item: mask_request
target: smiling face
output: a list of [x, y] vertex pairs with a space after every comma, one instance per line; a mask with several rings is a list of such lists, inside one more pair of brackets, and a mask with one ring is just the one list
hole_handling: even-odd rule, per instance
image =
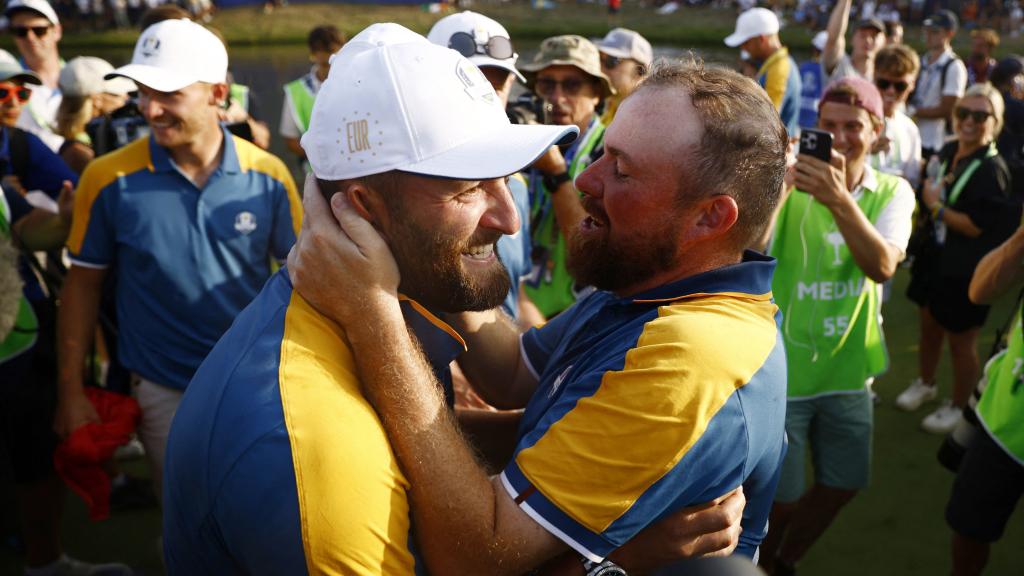
[[223, 84], [194, 83], [180, 90], [173, 92], [160, 92], [142, 84], [138, 84], [139, 94], [139, 107], [148, 123], [157, 144], [172, 149], [183, 146], [188, 146], [220, 129], [218, 117], [219, 103], [223, 101], [227, 94], [227, 86]]
[[[686, 93], [680, 90], [662, 89], [643, 89], [624, 101], [605, 136], [605, 153], [576, 178], [576, 186], [584, 195], [582, 202], [587, 214], [569, 242], [568, 266], [577, 282], [616, 292], [643, 284], [675, 268], [685, 247], [680, 237], [693, 213], [693, 207], [680, 201], [681, 189], [689, 190], [687, 161], [703, 134], [702, 124]], [[650, 131], [649, 126], [659, 126], [659, 131]]]
[[[15, 44], [20, 54], [28, 61], [37, 61], [57, 56], [57, 45], [62, 35], [62, 28], [58, 25], [53, 25], [47, 18], [32, 10], [18, 10], [10, 17], [9, 30], [13, 33]], [[20, 35], [21, 30], [27, 32], [24, 36]]]
[[871, 114], [862, 108], [853, 105], [836, 102], [824, 102], [821, 106], [819, 112], [819, 128], [833, 134], [833, 149], [845, 157], [847, 170], [859, 168], [875, 143], [881, 131], [881, 126], [876, 126], [872, 119]]
[[19, 82], [5, 81], [0, 83], [0, 122], [5, 126], [11, 127], [15, 126], [25, 104], [31, 96], [31, 91]]
[[909, 95], [914, 89], [916, 78], [915, 74], [898, 75], [878, 70], [875, 71], [875, 83], [882, 97], [884, 113], [887, 118], [893, 117], [898, 107], [906, 101]]
[[[954, 110], [954, 129], [961, 144], [970, 147], [987, 145], [994, 139], [996, 122], [991, 104], [984, 96], [969, 96], [962, 98]], [[978, 121], [975, 116], [985, 115], [984, 120]], [[961, 117], [961, 109], [965, 110], [969, 113]]]
[[497, 256], [495, 244], [503, 234], [512, 235], [519, 229], [519, 218], [504, 178], [481, 181], [464, 181], [399, 173], [391, 186], [377, 191], [377, 208], [372, 210], [379, 227], [387, 239], [401, 274], [400, 291], [430, 308], [447, 312], [492, 309], [505, 299], [510, 288], [510, 280], [506, 269]]

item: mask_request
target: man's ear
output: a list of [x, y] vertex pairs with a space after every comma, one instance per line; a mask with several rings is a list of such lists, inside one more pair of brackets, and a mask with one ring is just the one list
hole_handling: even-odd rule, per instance
[[370, 188], [363, 181], [357, 180], [348, 185], [343, 192], [351, 205], [360, 216], [369, 222], [386, 237], [390, 221], [390, 214], [378, 192]]
[[701, 209], [696, 222], [697, 233], [705, 239], [710, 239], [724, 236], [729, 233], [738, 220], [739, 212], [738, 205], [733, 197], [725, 194], [717, 194], [706, 199], [701, 205]]
[[225, 83], [211, 84], [211, 104], [221, 107], [228, 98], [229, 90], [229, 86]]

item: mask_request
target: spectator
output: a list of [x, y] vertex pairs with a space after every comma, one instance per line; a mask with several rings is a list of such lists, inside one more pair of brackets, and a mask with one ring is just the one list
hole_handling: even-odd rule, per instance
[[545, 39], [532, 62], [521, 66], [529, 86], [545, 103], [547, 115], [546, 124], [579, 127], [581, 136], [563, 150], [555, 146], [535, 164], [531, 192], [533, 220], [533, 267], [526, 285], [527, 294], [545, 317], [549, 318], [564, 310], [590, 289], [585, 285], [578, 285], [565, 266], [567, 242], [577, 222], [583, 217], [583, 209], [574, 188], [574, 179], [603, 152], [604, 125], [598, 113], [601, 103], [616, 92], [601, 68], [599, 52], [595, 45], [581, 36], [566, 35]]
[[898, 45], [903, 44], [904, 34], [904, 28], [902, 23], [898, 20], [884, 20], [886, 40], [885, 45]]
[[917, 121], [922, 141], [922, 156], [926, 161], [944, 146], [947, 121], [951, 116], [955, 104], [966, 88], [967, 74], [965, 65], [952, 50], [951, 43], [957, 32], [958, 22], [956, 15], [947, 10], [940, 10], [924, 21], [927, 52], [922, 59], [915, 91], [908, 106], [908, 114]]
[[983, 256], [1006, 239], [1020, 221], [1022, 204], [1011, 196], [1008, 167], [993, 143], [1003, 124], [1004, 102], [998, 91], [987, 83], [972, 86], [955, 106], [954, 127], [957, 138], [940, 151], [937, 174], [924, 182], [920, 202], [918, 230], [927, 244], [915, 255], [907, 294], [920, 308], [919, 376], [895, 401], [899, 408], [912, 411], [938, 395], [935, 377], [944, 341], [948, 338], [953, 370], [952, 395], [922, 421], [922, 429], [935, 434], [946, 434], [955, 427], [980, 375], [980, 364], [976, 348], [978, 335], [988, 315], [989, 307], [972, 303], [968, 298], [968, 287], [972, 273]]
[[788, 49], [781, 44], [778, 34], [780, 28], [778, 17], [770, 10], [763, 8], [753, 8], [744, 12], [738, 17], [734, 33], [725, 39], [725, 45], [732, 47], [739, 47], [750, 54], [754, 61], [760, 63], [757, 75], [757, 81], [767, 92], [771, 100], [778, 110], [790, 136], [794, 137], [799, 131], [799, 110], [802, 87], [798, 68], [794, 60], [789, 56]]
[[865, 15], [857, 24], [852, 39], [852, 51], [849, 55], [845, 53], [846, 43], [845, 36], [847, 29], [852, 0], [839, 0], [833, 9], [827, 30], [828, 34], [828, 41], [823, 52], [822, 60], [825, 71], [829, 76], [830, 83], [849, 76], [858, 76], [869, 81], [873, 80], [876, 54], [886, 43], [886, 30], [882, 20]]
[[218, 110], [226, 95], [227, 52], [219, 39], [205, 28], [188, 20], [165, 20], [146, 29], [137, 42], [131, 63], [112, 72], [138, 83], [142, 111], [152, 128], [152, 134], [90, 164], [81, 178], [68, 248], [73, 262], [64, 286], [60, 314], [60, 395], [55, 428], [62, 437], [97, 417], [82, 390], [82, 367], [95, 330], [97, 308], [108, 268], [117, 267], [118, 352], [121, 363], [140, 377], [135, 392], [143, 412], [138, 432], [150, 462], [153, 481], [159, 497], [167, 432], [183, 391], [197, 367], [237, 314], [251, 301], [270, 274], [271, 259], [284, 259], [298, 231], [300, 208], [292, 180], [282, 162], [246, 142], [230, 136], [219, 124]]
[[992, 57], [994, 50], [998, 47], [1000, 40], [998, 33], [994, 30], [989, 28], [971, 30], [972, 48], [971, 53], [967, 61], [968, 86], [988, 81], [990, 73], [996, 64], [996, 60]]
[[289, 151], [299, 158], [300, 164], [307, 168], [306, 153], [299, 143], [300, 137], [308, 130], [309, 122], [316, 96], [322, 83], [326, 79], [330, 69], [330, 58], [345, 44], [345, 37], [334, 25], [323, 25], [312, 29], [307, 38], [312, 68], [306, 75], [290, 82], [284, 86], [285, 97], [282, 109], [279, 132]]
[[113, 66], [99, 58], [86, 56], [73, 59], [61, 70], [59, 86], [63, 95], [57, 116], [57, 131], [66, 140], [60, 151], [62, 159], [79, 175], [95, 156], [91, 140], [86, 127], [95, 118], [108, 116], [127, 104], [129, 93], [136, 90], [135, 83], [121, 77], [105, 80], [104, 76], [113, 71]]
[[3, 13], [9, 20], [8, 30], [13, 35], [15, 44], [27, 69], [33, 71], [42, 82], [32, 88], [33, 96], [30, 104], [24, 108], [18, 122], [19, 127], [36, 135], [54, 151], [58, 151], [64, 140], [55, 133], [57, 112], [62, 96], [59, 87], [59, 74], [63, 63], [57, 49], [62, 36], [62, 28], [55, 12], [47, 0], [10, 0]]
[[1014, 197], [1024, 199], [1024, 61], [1018, 56], [1012, 55], [1001, 60], [993, 70], [990, 76], [991, 83], [1001, 94], [1005, 103], [1004, 122], [1003, 128], [997, 138], [997, 148], [1007, 163], [1011, 176], [1011, 183]]
[[800, 128], [814, 128], [817, 124], [817, 112], [820, 99], [825, 87], [825, 77], [821, 61], [821, 56], [827, 41], [828, 33], [822, 30], [814, 36], [811, 43], [811, 59], [800, 64], [801, 87]]
[[[789, 444], [769, 524], [769, 534], [762, 548], [761, 563], [775, 576], [793, 574], [796, 566], [855, 495], [869, 484], [873, 410], [869, 385], [888, 365], [881, 320], [882, 284], [893, 276], [907, 246], [915, 197], [908, 183], [899, 177], [875, 171], [867, 161], [869, 152], [882, 132], [884, 112], [881, 95], [871, 82], [852, 75], [830, 85], [821, 99], [818, 127], [833, 134], [830, 162], [801, 153], [791, 175], [794, 186], [778, 212], [768, 253], [779, 258], [779, 271], [773, 283], [773, 293], [785, 319], [782, 329], [786, 347], [788, 383], [786, 428]], [[813, 484], [805, 488], [805, 466], [809, 449], [813, 468]]]
[[917, 125], [902, 110], [909, 95], [914, 89], [920, 65], [918, 55], [906, 45], [891, 45], [884, 48], [877, 54], [875, 66], [875, 84], [881, 93], [884, 112], [884, 130], [869, 160], [872, 167], [885, 173], [903, 177], [916, 189], [919, 183], [922, 168], [920, 135]]
[[601, 55], [601, 66], [604, 73], [609, 79], [616, 93], [606, 101], [602, 121], [606, 126], [610, 124], [621, 101], [632, 92], [640, 81], [645, 77], [653, 62], [653, 52], [650, 44], [645, 38], [635, 31], [623, 28], [615, 28], [596, 44]]
[[[991, 544], [1001, 539], [1006, 525], [1024, 489], [1024, 438], [1021, 433], [1020, 423], [1024, 417], [1024, 397], [1020, 393], [1020, 369], [1024, 359], [1024, 326], [1021, 322], [1020, 306], [1009, 331], [1008, 347], [986, 365], [985, 378], [988, 383], [975, 410], [981, 426], [976, 430], [959, 467], [946, 510], [946, 519], [953, 532], [951, 551], [954, 576], [979, 576], [987, 564]], [[1024, 228], [1019, 228], [1007, 241], [982, 259], [974, 273], [969, 289], [972, 302], [985, 305], [1024, 280], [1020, 263], [1024, 258]]]

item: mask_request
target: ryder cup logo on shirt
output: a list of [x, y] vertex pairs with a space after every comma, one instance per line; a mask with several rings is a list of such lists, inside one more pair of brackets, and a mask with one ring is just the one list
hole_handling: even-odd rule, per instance
[[160, 39], [153, 36], [145, 39], [140, 47], [140, 53], [147, 58], [153, 57], [159, 50], [161, 44]]
[[248, 211], [243, 211], [236, 215], [234, 227], [236, 231], [243, 235], [247, 235], [255, 231], [257, 227], [256, 218], [254, 214]]
[[497, 97], [492, 86], [476, 65], [471, 64], [468, 60], [460, 59], [456, 65], [456, 75], [465, 87], [465, 91], [474, 101], [479, 100], [483, 100], [489, 103], [497, 103]]

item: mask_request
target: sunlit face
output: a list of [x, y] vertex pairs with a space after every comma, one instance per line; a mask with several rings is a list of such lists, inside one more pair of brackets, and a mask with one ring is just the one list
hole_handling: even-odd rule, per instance
[[900, 104], [904, 103], [914, 89], [916, 78], [914, 74], [897, 75], [877, 70], [875, 72], [875, 83], [878, 88], [883, 100], [884, 113], [887, 118], [893, 117]]
[[[54, 25], [42, 15], [33, 11], [17, 11], [11, 17], [8, 30], [13, 34], [15, 44], [20, 54], [27, 59], [32, 60], [48, 58], [57, 54], [57, 45], [62, 36], [62, 28], [58, 25]], [[18, 31], [26, 31], [27, 35], [21, 36]]]
[[110, 114], [124, 106], [127, 102], [128, 98], [127, 94], [98, 93], [92, 96], [94, 114], [98, 116]]
[[[954, 108], [954, 130], [961, 144], [972, 146], [988, 145], [995, 137], [995, 128], [996, 122], [993, 109], [988, 99], [982, 96], [972, 96], [961, 99]], [[960, 111], [965, 109], [967, 115]], [[980, 115], [985, 118], [979, 121]]]
[[160, 92], [142, 84], [138, 84], [140, 110], [150, 126], [152, 134], [158, 145], [170, 148], [190, 145], [215, 130], [219, 130], [218, 112], [220, 104], [226, 96], [227, 86], [223, 84], [194, 83], [180, 90], [173, 92]]
[[854, 58], [861, 57], [873, 57], [885, 44], [886, 38], [884, 33], [874, 28], [860, 28], [855, 31], [852, 40], [852, 50]]
[[605, 134], [605, 153], [576, 178], [576, 188], [584, 194], [582, 201], [587, 214], [568, 242], [568, 266], [577, 282], [615, 291], [642, 284], [677, 265], [682, 249], [680, 235], [693, 208], [682, 204], [679, 199], [681, 189], [689, 190], [687, 160], [703, 134], [702, 124], [687, 95], [681, 90], [652, 88], [644, 89], [625, 100]]
[[609, 79], [618, 94], [624, 96], [630, 94], [643, 77], [641, 73], [642, 65], [634, 59], [628, 58], [619, 58], [601, 52], [601, 65], [602, 71]]
[[819, 112], [819, 128], [833, 134], [833, 149], [845, 157], [847, 167], [856, 167], [862, 164], [867, 155], [875, 143], [880, 133], [880, 127], [875, 127], [870, 115], [866, 110], [853, 105], [835, 102], [824, 102], [821, 106]]
[[600, 101], [600, 94], [596, 79], [572, 65], [554, 65], [541, 70], [536, 74], [535, 89], [537, 94], [551, 105], [548, 124], [586, 126], [594, 114]]
[[15, 126], [25, 104], [31, 97], [31, 91], [20, 82], [5, 81], [0, 83], [0, 121], [5, 126]]
[[504, 178], [481, 181], [467, 181], [428, 177], [402, 173], [392, 195], [383, 201], [388, 213], [378, 218], [401, 273], [400, 291], [431, 308], [447, 312], [490, 309], [502, 304], [510, 288], [509, 274], [498, 258], [495, 244], [503, 234], [514, 234], [519, 228], [519, 218]]

